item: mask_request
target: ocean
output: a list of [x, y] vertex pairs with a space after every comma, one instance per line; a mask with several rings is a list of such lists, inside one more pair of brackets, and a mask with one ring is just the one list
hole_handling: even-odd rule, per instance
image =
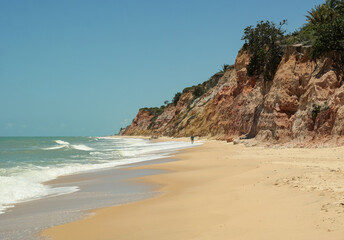
[[152, 160], [165, 158], [173, 152], [177, 150], [197, 145], [201, 143], [191, 144], [187, 142], [174, 141], [168, 142], [154, 142], [142, 139], [126, 138], [98, 137], [0, 137], [0, 214], [4, 214], [10, 209], [19, 203], [50, 197], [73, 193], [79, 191], [80, 187], [78, 185], [56, 186], [45, 184], [44, 183], [62, 176], [105, 169], [103, 170], [119, 167], [124, 165]]

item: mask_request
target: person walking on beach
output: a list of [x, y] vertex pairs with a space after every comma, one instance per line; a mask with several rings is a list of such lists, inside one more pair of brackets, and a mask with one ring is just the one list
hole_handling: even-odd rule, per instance
[[194, 136], [192, 135], [190, 138], [191, 140], [192, 145], [194, 142]]

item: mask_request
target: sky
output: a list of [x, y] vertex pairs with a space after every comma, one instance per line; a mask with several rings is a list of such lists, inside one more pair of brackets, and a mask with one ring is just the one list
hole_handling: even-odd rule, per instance
[[233, 64], [236, 56], [243, 43], [242, 38], [244, 27], [255, 24], [260, 20], [270, 20], [276, 23], [288, 19], [287, 32], [291, 32], [305, 24], [307, 11], [325, 1], [309, 0], [298, 1], [254, 0], [239, 1], [207, 0], [57, 0], [0, 0], [0, 136], [97, 136], [110, 135], [118, 132], [120, 128], [130, 124], [140, 108], [159, 106], [166, 100], [171, 101], [175, 93], [185, 88], [205, 81], [220, 69], [223, 64]]

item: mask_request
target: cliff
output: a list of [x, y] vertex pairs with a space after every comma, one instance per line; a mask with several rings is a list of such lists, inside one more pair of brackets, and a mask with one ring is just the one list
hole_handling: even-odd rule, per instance
[[244, 139], [255, 139], [250, 142], [262, 142], [276, 144], [308, 145], [313, 143], [327, 145], [344, 144], [344, 99], [343, 74], [339, 69], [334, 57], [329, 54], [315, 61], [310, 59], [311, 47], [297, 45], [285, 47], [283, 56], [273, 80], [265, 82], [261, 76], [253, 77], [248, 77], [246, 67], [250, 60], [249, 55], [243, 51], [239, 51], [235, 64], [224, 71], [216, 74], [207, 81], [200, 85], [185, 89], [176, 104], [170, 104], [163, 108], [145, 108], [140, 110], [130, 126], [121, 130], [120, 135], [148, 135], [179, 137], [194, 135], [230, 141], [237, 138]]

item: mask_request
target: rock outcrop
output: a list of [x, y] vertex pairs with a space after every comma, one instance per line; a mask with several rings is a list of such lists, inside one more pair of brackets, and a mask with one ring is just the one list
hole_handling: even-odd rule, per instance
[[121, 135], [149, 135], [178, 137], [194, 135], [230, 141], [239, 137], [243, 139], [253, 139], [257, 142], [271, 144], [289, 144], [303, 146], [313, 144], [332, 145], [343, 144], [344, 128], [344, 99], [343, 74], [338, 69], [334, 57], [329, 55], [315, 61], [310, 58], [311, 47], [303, 46], [289, 46], [284, 50], [284, 54], [272, 81], [265, 81], [260, 77], [248, 77], [246, 67], [250, 59], [248, 54], [243, 51], [239, 51], [235, 64], [224, 71], [216, 74], [198, 87], [203, 90], [201, 96], [195, 95], [195, 88], [185, 89], [176, 104], [170, 104], [159, 111], [145, 108], [140, 110], [131, 125], [120, 131]]

